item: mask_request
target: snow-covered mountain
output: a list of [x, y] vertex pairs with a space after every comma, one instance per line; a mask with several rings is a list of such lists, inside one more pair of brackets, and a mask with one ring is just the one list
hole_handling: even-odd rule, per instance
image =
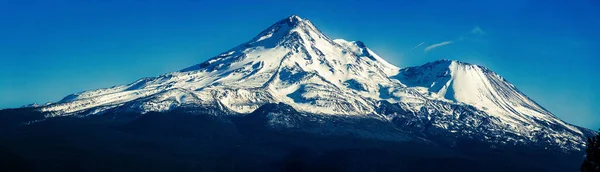
[[[578, 151], [584, 143], [584, 137], [589, 131], [564, 122], [526, 96], [497, 74], [484, 67], [456, 61], [442, 60], [415, 67], [399, 68], [385, 61], [360, 41], [332, 40], [322, 33], [308, 20], [293, 15], [274, 24], [251, 40], [204, 62], [178, 71], [151, 78], [144, 78], [130, 84], [72, 94], [58, 102], [37, 107], [49, 117], [74, 115], [83, 116], [97, 114], [113, 109], [125, 109], [138, 112], [167, 111], [181, 107], [192, 108], [196, 107], [213, 108], [232, 114], [249, 114], [267, 104], [280, 103], [289, 105], [301, 113], [325, 116], [371, 118], [395, 124], [404, 131], [425, 135], [446, 133], [455, 137], [468, 137], [491, 143], [515, 144], [543, 143], [551, 147]], [[280, 121], [272, 121], [276, 124], [286, 126]]]
[[342, 40], [333, 41], [324, 35], [309, 21], [294, 15], [276, 23], [250, 41], [197, 65], [175, 72], [152, 78], [145, 78], [128, 85], [118, 86], [112, 88], [89, 91], [68, 96], [58, 103], [43, 108], [44, 111], [56, 112], [55, 115], [63, 115], [99, 107], [111, 108], [136, 99], [148, 99], [132, 107], [144, 111], [162, 111], [186, 104], [217, 104], [232, 111], [242, 113], [250, 113], [262, 105], [271, 102], [282, 102], [290, 104], [299, 109], [315, 113], [359, 115], [373, 112], [373, 102], [379, 99], [379, 90], [383, 87], [399, 87], [400, 83], [387, 77], [398, 72], [398, 68], [388, 63], [368, 49], [362, 42], [350, 42]]

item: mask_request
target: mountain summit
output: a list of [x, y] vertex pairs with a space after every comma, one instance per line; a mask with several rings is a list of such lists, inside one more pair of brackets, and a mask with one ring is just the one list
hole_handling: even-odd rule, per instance
[[163, 111], [180, 106], [194, 106], [198, 104], [217, 104], [225, 109], [240, 113], [250, 113], [265, 103], [281, 102], [290, 104], [299, 109], [314, 113], [362, 115], [374, 112], [373, 105], [379, 98], [379, 88], [384, 87], [396, 87], [401, 85], [388, 77], [398, 72], [398, 68], [390, 64], [374, 53], [361, 42], [352, 42], [341, 40], [331, 40], [322, 33], [308, 20], [293, 15], [274, 24], [250, 41], [197, 65], [175, 72], [152, 78], [145, 78], [128, 85], [79, 93], [68, 96], [57, 104], [44, 107], [44, 111], [55, 112], [54, 115], [63, 115], [86, 110], [92, 108], [109, 109], [134, 100], [139, 101], [129, 108], [144, 111]]
[[[315, 115], [313, 119], [346, 118], [372, 119], [395, 126], [393, 131], [412, 133], [424, 137], [468, 138], [473, 140], [501, 145], [537, 145], [566, 150], [579, 150], [584, 144], [585, 135], [591, 132], [564, 122], [526, 96], [497, 74], [484, 67], [456, 61], [442, 60], [415, 67], [399, 68], [385, 61], [360, 41], [332, 40], [322, 33], [309, 20], [293, 15], [277, 22], [249, 41], [196, 65], [174, 72], [150, 78], [144, 78], [130, 84], [72, 94], [56, 103], [37, 107], [49, 117], [74, 115], [81, 116], [100, 114], [108, 111], [159, 112], [180, 109], [208, 108], [234, 115], [247, 115], [265, 105], [271, 107], [273, 103], [288, 105], [299, 113]], [[270, 120], [275, 125], [287, 126], [285, 121], [291, 119], [304, 120], [296, 116], [288, 118], [277, 118], [284, 121]]]

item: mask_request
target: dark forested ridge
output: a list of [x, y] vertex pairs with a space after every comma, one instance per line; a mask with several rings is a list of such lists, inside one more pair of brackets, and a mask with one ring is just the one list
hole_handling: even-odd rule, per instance
[[583, 172], [599, 172], [600, 170], [600, 134], [599, 132], [596, 136], [590, 137], [587, 140], [587, 146], [585, 151], [586, 155], [581, 165], [581, 169], [579, 169]]
[[[544, 151], [543, 149], [522, 147], [492, 148], [487, 145], [456, 138], [451, 145], [426, 136], [412, 136], [406, 141], [400, 141], [373, 139], [348, 135], [327, 135], [297, 130], [288, 130], [271, 126], [266, 122], [268, 113], [285, 113], [299, 125], [312, 125], [302, 119], [307, 118], [284, 106], [270, 105], [247, 115], [215, 115], [182, 109], [163, 113], [153, 112], [143, 114], [114, 111], [100, 115], [83, 117], [60, 117], [44, 119], [42, 114], [31, 109], [16, 109], [0, 111], [2, 121], [0, 141], [0, 159], [2, 171], [577, 171], [583, 157], [581, 153], [564, 153]], [[354, 123], [376, 128], [387, 127], [372, 121], [358, 121]], [[368, 127], [362, 129], [349, 123], [337, 123], [342, 127], [351, 127], [370, 132]]]

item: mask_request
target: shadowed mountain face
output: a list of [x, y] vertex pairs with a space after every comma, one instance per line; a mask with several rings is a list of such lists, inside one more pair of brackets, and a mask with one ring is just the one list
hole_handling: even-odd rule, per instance
[[415, 67], [399, 68], [388, 63], [359, 41], [332, 40], [319, 31], [310, 21], [293, 15], [274, 24], [251, 40], [204, 62], [179, 71], [139, 80], [133, 83], [69, 95], [59, 102], [29, 108], [2, 110], [0, 116], [3, 132], [0, 156], [16, 160], [14, 168], [31, 167], [60, 171], [68, 170], [103, 171], [124, 170], [165, 171], [169, 170], [190, 171], [290, 170], [395, 171], [401, 170], [424, 171], [450, 170], [461, 171], [572, 171], [577, 169], [586, 137], [592, 135], [592, 131], [565, 123], [522, 93], [514, 86], [497, 74], [484, 67], [458, 61], [442, 60]]
[[[214, 115], [205, 110], [179, 108], [168, 112], [151, 112], [143, 114], [135, 112], [107, 112], [100, 116], [76, 117], [57, 117], [26, 125], [1, 126], [0, 158], [4, 164], [1, 168], [5, 170], [46, 171], [257, 171], [363, 171], [367, 170], [384, 171], [576, 171], [582, 156], [581, 152], [565, 152], [551, 151], [535, 145], [498, 145], [480, 142], [468, 137], [452, 136], [447, 132], [433, 129], [420, 123], [395, 120], [392, 124], [373, 119], [341, 116], [326, 116], [299, 112], [285, 104], [266, 104], [251, 114], [243, 115]], [[41, 112], [22, 110], [19, 115], [38, 117]], [[2, 116], [14, 113], [1, 111]], [[13, 119], [17, 123], [29, 120]]]

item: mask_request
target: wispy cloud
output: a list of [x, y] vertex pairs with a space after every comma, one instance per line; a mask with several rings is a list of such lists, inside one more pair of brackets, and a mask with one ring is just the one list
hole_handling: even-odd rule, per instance
[[452, 41], [445, 41], [443, 42], [431, 45], [425, 48], [424, 51], [426, 52], [439, 47], [451, 44], [452, 43], [454, 42]]
[[426, 42], [422, 42], [420, 43], [411, 49], [412, 50], [414, 50], [424, 44]]
[[481, 35], [485, 35], [486, 33], [486, 32], [482, 30], [479, 26], [475, 26], [477, 27], [474, 27], [471, 31], [472, 34]]
[[[469, 42], [473, 43], [474, 42], [480, 42], [487, 33], [480, 27], [476, 26], [469, 31], [471, 32], [464, 33], [458, 37], [458, 38], [445, 41], [438, 43], [432, 44], [424, 48], [424, 52], [427, 52], [439, 47], [440, 47], [455, 43]], [[426, 42], [421, 42], [421, 43], [412, 48], [412, 50], [414, 50], [419, 47], [423, 46]]]

